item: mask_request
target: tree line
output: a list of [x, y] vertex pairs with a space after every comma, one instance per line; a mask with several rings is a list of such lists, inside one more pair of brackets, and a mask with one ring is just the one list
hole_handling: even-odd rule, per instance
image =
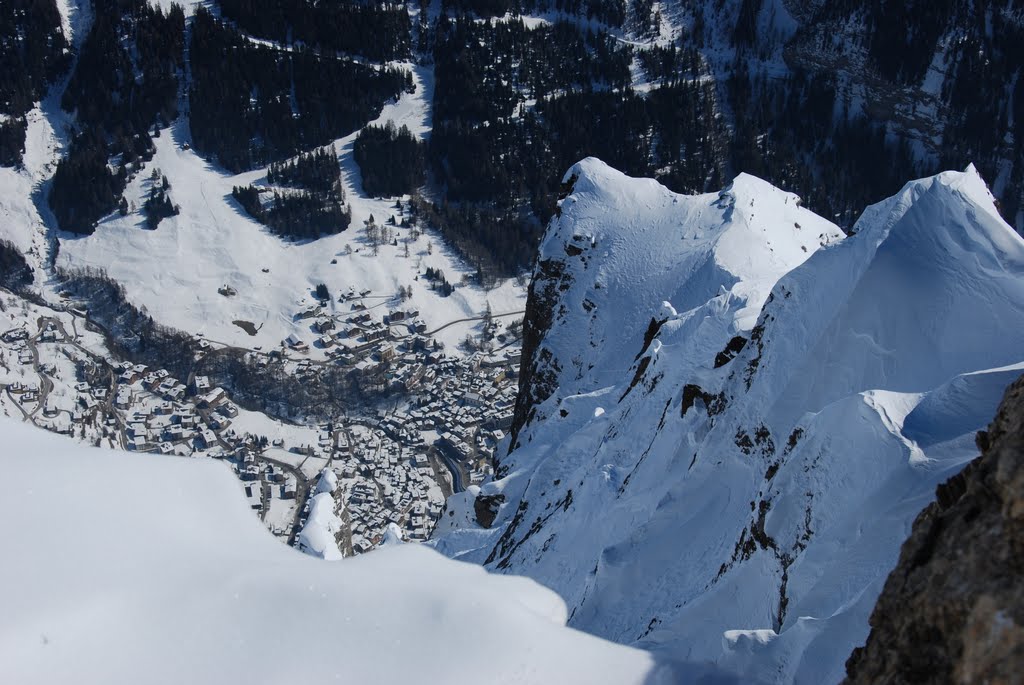
[[252, 35], [286, 44], [300, 43], [308, 47], [323, 51], [334, 51], [359, 55], [374, 61], [391, 61], [409, 57], [411, 46], [411, 24], [408, 12], [403, 3], [387, 2], [316, 2], [289, 0], [220, 0], [220, 5], [224, 16]]
[[393, 68], [377, 68], [347, 59], [320, 55], [302, 47], [287, 51], [254, 43], [232, 27], [215, 18], [209, 10], [199, 6], [194, 17], [190, 45], [192, 81], [190, 96], [190, 120], [195, 148], [236, 173], [285, 158], [348, 134], [379, 115], [385, 102], [413, 86], [410, 72]]
[[98, 0], [94, 4], [94, 23], [82, 46], [75, 69], [62, 96], [61, 104], [64, 109], [75, 113], [79, 131], [73, 137], [68, 154], [58, 164], [49, 195], [50, 205], [61, 229], [78, 233], [92, 233], [98, 220], [115, 209], [130, 174], [134, 173], [154, 154], [150, 130], [170, 123], [177, 115], [177, 88], [179, 72], [183, 66], [184, 14], [180, 6], [173, 4], [167, 14], [141, 0]]
[[409, 194], [424, 184], [426, 171], [426, 147], [404, 124], [398, 129], [390, 119], [385, 126], [368, 126], [361, 130], [354, 144], [354, 157], [361, 170], [363, 189], [368, 196], [389, 197]]
[[68, 59], [66, 52], [68, 44], [61, 27], [61, 18], [55, 0], [5, 0], [0, 6], [0, 80], [0, 166], [13, 166], [21, 164], [27, 127], [25, 116], [35, 102], [41, 99], [46, 89], [67, 67]]

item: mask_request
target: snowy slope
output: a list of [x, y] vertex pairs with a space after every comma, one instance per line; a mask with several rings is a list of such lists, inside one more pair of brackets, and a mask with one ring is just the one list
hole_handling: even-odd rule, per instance
[[[867, 210], [850, 238], [838, 240], [833, 226], [795, 207], [795, 199], [749, 177], [740, 177], [720, 196], [676, 197], [649, 181], [627, 178], [589, 159], [567, 174], [576, 179], [545, 239], [528, 306], [524, 374], [530, 381], [520, 394], [518, 447], [501, 460], [502, 479], [482, 486], [482, 496], [505, 496], [490, 531], [472, 525], [441, 537], [436, 546], [447, 553], [533, 578], [559, 592], [572, 610], [569, 624], [620, 642], [649, 648], [687, 674], [697, 668], [748, 682], [837, 682], [850, 651], [867, 637], [869, 613], [917, 512], [933, 498], [934, 487], [976, 454], [972, 436], [991, 419], [1006, 384], [1024, 372], [1024, 241], [1000, 219], [984, 183], [973, 168], [910, 183], [898, 195]], [[470, 503], [462, 502], [451, 518], [474, 518]], [[736, 336], [745, 345], [734, 357], [724, 352]]]
[[[558, 323], [568, 334], [545, 336], [536, 374], [547, 377], [557, 397], [538, 411], [557, 405], [558, 398], [594, 391], [620, 381], [642, 347], [651, 318], [663, 319], [674, 309], [684, 312], [709, 302], [716, 315], [693, 318], [688, 325], [702, 327], [700, 335], [713, 339], [706, 352], [713, 358], [728, 338], [753, 327], [762, 305], [778, 278], [801, 262], [822, 245], [841, 240], [842, 231], [799, 205], [799, 198], [743, 173], [722, 193], [691, 196], [675, 194], [651, 179], [631, 179], [591, 157], [571, 168], [565, 179], [573, 182], [573, 192], [560, 204], [561, 218], [543, 239], [538, 258], [542, 278], [536, 279], [531, 288], [538, 299], [558, 298], [553, 308]], [[664, 313], [660, 309], [664, 300], [672, 304]]]
[[[399, 246], [383, 245], [375, 257], [366, 241], [363, 223], [372, 215], [379, 224], [396, 214], [395, 199], [371, 199], [363, 195], [358, 167], [351, 154], [356, 133], [334, 142], [341, 164], [345, 196], [352, 209], [352, 225], [344, 232], [314, 241], [287, 242], [252, 220], [231, 196], [231, 187], [266, 182], [264, 169], [231, 176], [184, 147], [190, 142], [187, 120], [181, 119], [155, 139], [156, 155], [128, 185], [124, 197], [138, 210], [122, 218], [116, 212], [102, 221], [92, 236], [62, 235], [58, 265], [67, 268], [99, 267], [124, 286], [131, 302], [145, 307], [160, 323], [192, 333], [201, 333], [211, 340], [241, 347], [271, 349], [293, 333], [311, 345], [317, 337], [307, 321], [293, 319], [298, 310], [312, 303], [311, 290], [323, 282], [335, 296], [350, 290], [369, 290], [378, 320], [400, 286], [413, 287], [411, 306], [418, 307], [429, 331], [462, 318], [480, 316], [489, 305], [497, 315], [523, 310], [524, 292], [512, 279], [488, 292], [474, 286], [461, 287], [444, 299], [415, 278], [429, 267], [442, 270], [453, 284], [473, 271], [445, 246], [439, 235], [426, 230], [409, 248], [409, 257], [404, 257], [407, 229], [399, 230]], [[393, 64], [411, 70], [417, 89], [386, 105], [376, 124], [394, 121], [423, 137], [429, 135], [432, 73], [409, 63]], [[156, 168], [171, 181], [170, 198], [181, 207], [180, 215], [163, 220], [155, 230], [145, 230], [141, 209], [149, 192], [151, 171]], [[447, 327], [437, 336], [453, 354], [471, 324]], [[259, 331], [253, 337], [233, 323], [238, 320], [251, 322]], [[217, 293], [222, 284], [233, 288], [238, 294], [229, 298]], [[334, 302], [335, 312], [348, 314], [350, 305]], [[321, 350], [312, 347], [311, 356], [323, 356]]]
[[0, 582], [8, 590], [0, 614], [0, 681], [14, 683], [284, 683], [309, 682], [398, 683], [659, 682], [651, 656], [564, 628], [565, 606], [553, 593], [528, 580], [489, 575], [478, 567], [450, 561], [420, 545], [399, 545], [352, 560], [330, 563], [314, 559], [277, 543], [250, 514], [234, 477], [219, 463], [92, 450], [22, 424], [6, 421], [0, 425], [6, 448], [0, 461], [13, 486], [0, 501], [0, 516], [6, 522]]

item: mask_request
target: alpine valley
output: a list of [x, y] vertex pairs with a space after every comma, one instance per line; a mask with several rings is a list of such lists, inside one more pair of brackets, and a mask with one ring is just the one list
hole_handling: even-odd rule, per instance
[[0, 682], [735, 683], [1019, 683], [1024, 665], [1024, 153], [1024, 5], [1018, 0], [5, 0], [0, 8], [0, 429], [1, 519]]

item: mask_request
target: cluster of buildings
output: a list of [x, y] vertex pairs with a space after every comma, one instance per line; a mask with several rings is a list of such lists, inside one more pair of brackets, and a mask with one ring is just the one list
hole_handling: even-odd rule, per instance
[[338, 485], [334, 493], [336, 512], [346, 522], [335, 535], [342, 553], [360, 553], [379, 545], [391, 524], [396, 524], [407, 540], [426, 540], [444, 509], [445, 496], [457, 489], [482, 481], [492, 473], [492, 457], [512, 421], [519, 357], [518, 348], [496, 354], [446, 359], [432, 365], [430, 379], [390, 411], [380, 411], [372, 417], [345, 417], [340, 424], [322, 427], [318, 447], [311, 451], [336, 477]]
[[426, 540], [443, 510], [445, 495], [438, 483], [439, 474], [428, 458], [425, 445], [397, 442], [377, 421], [356, 420], [346, 424], [338, 436], [333, 467], [340, 479], [336, 498], [347, 513], [350, 520], [350, 545], [354, 554], [370, 550], [382, 541], [389, 523], [398, 524], [407, 540]]
[[[287, 426], [263, 415], [247, 413], [243, 422], [225, 390], [201, 375], [180, 380], [164, 369], [111, 359], [100, 342], [84, 347], [81, 335], [71, 332], [77, 314], [53, 311], [51, 317], [34, 316], [0, 334], [0, 377], [5, 394], [0, 410], [96, 445], [134, 451], [222, 459], [230, 464], [240, 479], [251, 507], [274, 533], [294, 545], [310, 513], [313, 484], [325, 469], [335, 474], [338, 486], [333, 495], [340, 524], [334, 537], [342, 554], [359, 554], [381, 543], [393, 523], [407, 540], [426, 540], [442, 515], [447, 494], [488, 477], [492, 455], [511, 422], [519, 357], [518, 348], [466, 358], [447, 358], [422, 335], [422, 323], [415, 309], [392, 309], [377, 321], [357, 300], [353, 312], [342, 321], [312, 309], [307, 313], [323, 336], [332, 338], [331, 356], [366, 377], [401, 386], [394, 405], [387, 410], [345, 416], [321, 427]], [[315, 372], [315, 363], [304, 359], [295, 373]], [[38, 331], [30, 330], [35, 321], [42, 322]], [[270, 441], [257, 433], [279, 436]], [[59, 319], [67, 333], [53, 325]]]
[[[383, 314], [373, 314], [359, 297], [368, 296], [369, 290], [358, 295], [352, 294], [340, 298], [352, 308], [348, 314], [327, 314], [321, 305], [309, 305], [295, 314], [297, 320], [311, 320], [310, 329], [316, 337], [312, 345], [323, 351], [327, 361], [353, 368], [364, 390], [380, 392], [391, 389], [407, 391], [434, 378], [429, 366], [443, 357], [438, 344], [426, 335], [426, 325], [415, 308], [411, 307], [386, 309]], [[309, 344], [296, 334], [292, 334], [281, 343], [288, 349], [302, 353], [309, 352]]]

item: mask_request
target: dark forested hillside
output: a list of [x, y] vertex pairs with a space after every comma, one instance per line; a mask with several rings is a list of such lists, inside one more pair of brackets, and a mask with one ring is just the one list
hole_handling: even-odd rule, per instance
[[183, 66], [184, 12], [175, 4], [167, 14], [141, 0], [98, 0], [94, 5], [94, 24], [82, 47], [76, 66], [62, 98], [62, 107], [75, 115], [78, 130], [67, 154], [56, 170], [49, 198], [51, 207], [62, 229], [78, 233], [91, 233], [97, 221], [115, 208], [129, 174], [137, 171], [139, 160], [148, 160], [152, 155], [150, 128], [166, 126], [177, 116], [178, 77]]
[[33, 282], [34, 278], [33, 271], [20, 251], [9, 241], [0, 239], [0, 286], [17, 291]]
[[[151, 135], [177, 115], [179, 97], [185, 93], [193, 147], [233, 173], [271, 165], [261, 202], [258, 189], [239, 188], [238, 200], [281, 235], [308, 237], [348, 226], [347, 209], [325, 157], [293, 167], [284, 161], [362, 129], [353, 149], [367, 194], [380, 197], [424, 191], [414, 204], [482, 274], [507, 275], [529, 266], [542, 225], [550, 216], [564, 169], [591, 154], [631, 174], [652, 176], [679, 192], [715, 190], [739, 172], [750, 172], [802, 196], [810, 208], [849, 229], [863, 207], [893, 193], [909, 178], [975, 163], [991, 185], [1006, 218], [1024, 229], [1024, 5], [1018, 0], [835, 0], [788, 0], [782, 4], [755, 0], [443, 0], [438, 15], [422, 0], [216, 0], [198, 7], [186, 33], [185, 15], [178, 7], [165, 14], [140, 0], [97, 0], [92, 24], [62, 102], [75, 115], [76, 135], [54, 178], [49, 200], [62, 227], [84, 233], [118, 205], [125, 183], [152, 152]], [[0, 81], [0, 165], [17, 163], [24, 144], [26, 111], [69, 60], [54, 0], [13, 0], [0, 10], [0, 64], [10, 76]], [[413, 86], [405, 60], [413, 61], [432, 95], [429, 140], [416, 140], [401, 130], [367, 126], [390, 100]]]
[[[794, 72], [810, 74], [830, 85], [839, 112], [857, 110], [848, 93], [862, 92], [861, 116], [852, 138], [844, 135], [842, 120], [830, 132], [838, 147], [832, 159], [845, 165], [847, 154], [866, 154], [856, 139], [864, 139], [864, 128], [871, 127], [874, 138], [888, 136], [891, 155], [916, 176], [974, 163], [992, 187], [1005, 218], [1020, 231], [1024, 229], [1024, 111], [1016, 104], [1024, 101], [1024, 5], [1017, 0], [995, 0], [979, 3], [964, 0], [842, 0], [823, 4], [806, 18], [787, 48], [787, 62]], [[876, 173], [883, 172], [884, 157], [875, 155]], [[874, 187], [865, 200], [880, 197]], [[857, 195], [855, 189], [847, 188], [847, 195]]]
[[431, 216], [468, 257], [490, 271], [507, 274], [528, 265], [539, 228], [551, 215], [562, 172], [582, 157], [594, 155], [631, 174], [654, 175], [678, 191], [697, 191], [718, 183], [722, 165], [716, 154], [721, 124], [715, 117], [715, 87], [697, 80], [700, 65], [692, 53], [672, 50], [649, 63], [652, 79], [662, 83], [643, 96], [631, 89], [633, 49], [607, 35], [564, 22], [532, 29], [516, 20], [482, 24], [467, 17], [441, 17], [434, 50], [436, 83], [434, 125], [429, 151], [436, 180], [446, 189], [446, 203], [431, 207]]
[[238, 27], [252, 35], [282, 43], [299, 43], [318, 50], [343, 52], [362, 56], [377, 61], [401, 59], [410, 56], [411, 40], [411, 23], [405, 4], [390, 2], [315, 2], [288, 0], [221, 0], [220, 4], [224, 17], [234, 21]]
[[[271, 163], [268, 168], [267, 181], [274, 190], [258, 188], [252, 185], [234, 188], [232, 195], [250, 216], [269, 227], [276, 235], [297, 239], [313, 239], [345, 230], [351, 222], [351, 213], [344, 203], [345, 198], [341, 183], [339, 162], [332, 147], [325, 147], [283, 162]], [[266, 202], [260, 195], [267, 195]]]
[[412, 83], [408, 72], [393, 68], [376, 68], [344, 58], [323, 55], [304, 49], [286, 51], [254, 43], [200, 6], [193, 20], [191, 43], [192, 88], [190, 94], [191, 126], [195, 147], [229, 169], [239, 171], [284, 158], [351, 133], [380, 112], [385, 101], [397, 96]]
[[370, 126], [361, 131], [354, 144], [354, 157], [360, 167], [364, 192], [371, 196], [392, 197], [411, 193], [424, 183], [426, 174], [425, 145], [409, 131], [405, 125], [398, 129], [390, 120], [384, 127]]
[[60, 17], [55, 0], [5, 0], [0, 6], [0, 102], [0, 166], [11, 166], [19, 163], [23, 153], [26, 127], [25, 114], [43, 94], [45, 89], [67, 65], [66, 40], [61, 29]]

